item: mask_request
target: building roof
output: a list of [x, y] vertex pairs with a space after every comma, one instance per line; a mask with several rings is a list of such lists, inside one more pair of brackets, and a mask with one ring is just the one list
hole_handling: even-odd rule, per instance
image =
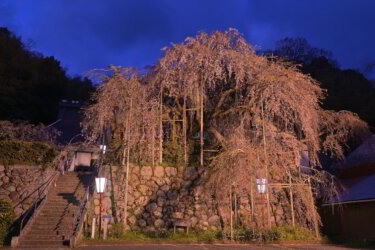
[[346, 159], [344, 163], [337, 167], [346, 168], [350, 168], [359, 166], [363, 165], [367, 165], [375, 163], [375, 134], [371, 136], [367, 139], [367, 140], [354, 150]]
[[339, 168], [338, 175], [339, 178], [344, 190], [338, 197], [331, 200], [327, 203], [329, 203], [361, 202], [373, 199], [375, 200], [375, 135], [372, 135], [349, 155], [346, 159], [344, 163], [335, 165], [336, 168]]
[[375, 199], [375, 174], [371, 175], [352, 179], [343, 180], [342, 183], [345, 189], [338, 197], [331, 200], [327, 203], [338, 203], [353, 202], [351, 201], [357, 202], [361, 202]]

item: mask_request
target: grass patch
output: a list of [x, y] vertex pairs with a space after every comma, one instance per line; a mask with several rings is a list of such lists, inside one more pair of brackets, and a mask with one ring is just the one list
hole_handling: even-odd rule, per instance
[[[191, 243], [207, 243], [225, 240], [230, 240], [230, 233], [217, 230], [192, 230], [187, 234], [183, 232], [176, 232], [176, 234], [171, 230], [162, 230], [146, 232], [132, 231], [125, 231], [122, 223], [115, 223], [112, 227], [109, 233], [108, 240], [117, 241], [140, 242], [168, 242]], [[237, 242], [251, 242], [255, 241], [260, 242], [291, 241], [311, 241], [316, 239], [311, 231], [299, 226], [291, 227], [293, 226], [278, 226], [280, 227], [275, 227], [269, 230], [265, 229], [260, 229], [238, 228], [234, 230], [234, 240]], [[86, 232], [86, 239], [90, 241], [90, 233]], [[96, 240], [99, 240], [97, 232], [96, 234]]]
[[243, 242], [254, 241], [270, 242], [277, 241], [289, 241], [298, 240], [307, 241], [316, 240], [312, 232], [307, 229], [300, 226], [292, 226], [287, 225], [281, 226], [271, 228], [270, 230], [266, 229], [261, 229], [257, 228], [253, 229], [249, 228], [238, 228], [234, 230], [234, 237], [236, 241], [245, 241]]
[[295, 226], [295, 227], [287, 225], [286, 226], [282, 226], [276, 227], [271, 229], [271, 233], [273, 233], [277, 238], [277, 240], [306, 240], [306, 241], [310, 240], [314, 240], [316, 239], [312, 232], [305, 228], [300, 226]]
[[[222, 240], [221, 233], [216, 231], [207, 230], [205, 231], [201, 230], [197, 230], [191, 231], [188, 234], [180, 232], [176, 232], [176, 234], [171, 230], [163, 230], [147, 232], [131, 231], [123, 231], [120, 226], [115, 226], [115, 228], [112, 227], [108, 240], [118, 241], [117, 240], [123, 241], [136, 242], [175, 242], [188, 243], [209, 242], [213, 242], [218, 240]], [[91, 240], [90, 235], [86, 234], [85, 240]], [[97, 233], [95, 240], [99, 240]]]

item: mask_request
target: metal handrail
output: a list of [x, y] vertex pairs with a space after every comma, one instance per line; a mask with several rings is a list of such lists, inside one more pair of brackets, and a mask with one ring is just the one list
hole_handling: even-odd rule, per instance
[[[80, 201], [80, 204], [75, 213], [71, 227], [72, 229], [70, 236], [70, 241], [71, 247], [74, 247], [76, 241], [78, 236], [77, 233], [80, 234], [80, 231], [84, 222], [84, 218], [85, 212], [89, 203], [89, 199], [90, 189], [94, 184], [93, 180], [100, 172], [100, 171], [102, 164], [102, 158], [100, 162], [101, 163], [96, 164], [96, 166], [94, 166], [94, 172], [90, 179], [89, 184], [89, 186], [87, 187], [82, 201]], [[78, 221], [79, 218], [79, 223]]]
[[79, 215], [81, 214], [81, 209], [82, 211], [83, 207], [86, 203], [87, 190], [86, 190], [84, 194], [84, 198], [82, 202], [80, 199], [79, 204], [79, 205], [74, 213], [74, 216], [71, 227], [71, 235], [69, 236], [73, 236], [75, 229], [76, 228], [74, 228], [78, 220]]
[[79, 207], [77, 207], [74, 218], [73, 217], [72, 228], [71, 226], [72, 230], [70, 237], [76, 236], [75, 235], [78, 222], [78, 219], [80, 219], [80, 223], [82, 223], [82, 217], [86, 208], [86, 206], [88, 203], [89, 198], [90, 186], [88, 186], [85, 191], [83, 199], [80, 203]]
[[[28, 226], [32, 220], [34, 215], [38, 213], [39, 211], [43, 206], [46, 201], [47, 194], [50, 187], [50, 186], [53, 182], [56, 183], [57, 178], [60, 174], [64, 175], [64, 173], [68, 167], [66, 163], [70, 162], [67, 158], [61, 166], [56, 170], [55, 169], [55, 174], [45, 183], [36, 190], [31, 193], [32, 194], [37, 191], [38, 191], [38, 198], [36, 198], [31, 209], [28, 210], [22, 217], [23, 217], [20, 224], [20, 231], [19, 236], [22, 236], [25, 230]], [[23, 225], [24, 221], [32, 211], [34, 211], [33, 212], [31, 216], [27, 221], [25, 226]], [[43, 185], [45, 185], [45, 187], [41, 193], [40, 190]], [[39, 206], [37, 207], [38, 202]]]
[[[56, 180], [60, 173], [58, 170], [57, 170], [53, 176], [45, 183], [45, 187], [42, 192], [42, 196], [40, 191], [39, 193], [38, 191], [38, 198], [36, 199], [35, 200], [31, 209], [30, 209], [24, 214], [20, 224], [20, 231], [19, 235], [22, 236], [24, 231], [25, 228], [26, 230], [29, 221], [32, 221], [34, 215], [37, 213], [44, 203], [46, 199], [45, 199], [47, 195], [47, 192], [52, 182], [56, 181]], [[27, 221], [25, 226], [23, 225], [24, 221], [33, 210], [33, 212], [31, 216], [28, 221]], [[38, 203], [40, 203], [38, 207], [37, 206]]]

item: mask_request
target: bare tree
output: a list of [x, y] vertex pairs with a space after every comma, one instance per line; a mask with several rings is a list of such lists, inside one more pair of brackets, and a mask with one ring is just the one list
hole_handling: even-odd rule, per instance
[[[187, 89], [187, 102], [199, 106], [204, 105], [204, 112], [198, 113], [196, 117], [203, 128], [203, 113], [205, 116], [204, 125], [221, 151], [214, 159], [207, 178], [210, 192], [217, 192], [219, 199], [225, 199], [234, 182], [249, 192], [249, 180], [258, 177], [268, 178], [269, 183], [288, 183], [290, 175], [294, 184], [307, 185], [311, 179], [316, 192], [323, 187], [326, 192], [328, 186], [331, 194], [335, 193], [333, 177], [324, 171], [317, 171], [314, 167], [320, 165], [318, 154], [323, 151], [334, 157], [343, 159], [345, 143], [350, 137], [362, 140], [368, 133], [368, 125], [351, 112], [337, 112], [321, 110], [320, 104], [325, 95], [318, 82], [309, 76], [302, 74], [295, 65], [277, 58], [258, 57], [252, 48], [237, 30], [231, 29], [225, 32], [215, 32], [211, 34], [200, 33], [194, 38], [187, 38], [185, 42], [167, 48], [164, 56], [160, 61], [159, 69], [156, 76], [172, 96], [182, 97], [184, 89]], [[310, 226], [318, 223], [311, 219], [318, 215], [306, 188], [299, 188], [294, 198], [296, 200], [295, 207], [301, 223]], [[301, 151], [308, 151], [312, 166], [308, 171], [301, 171], [296, 161]]]
[[98, 88], [93, 98], [94, 104], [90, 106], [86, 109], [83, 126], [88, 142], [97, 142], [103, 135], [103, 131], [110, 130], [112, 145], [112, 149], [119, 154], [121, 165], [126, 166], [125, 187], [125, 210], [124, 223], [127, 224], [127, 190], [129, 174], [129, 167], [130, 161], [137, 163], [149, 163], [154, 161], [154, 145], [158, 138], [156, 138], [155, 131], [158, 125], [158, 101], [153, 92], [149, 90], [149, 86], [142, 83], [142, 75], [134, 69], [111, 66], [109, 69], [92, 71], [92, 77], [103, 82]]
[[[344, 157], [346, 140], [361, 140], [368, 135], [368, 125], [351, 112], [336, 112], [323, 110], [320, 105], [325, 95], [318, 82], [309, 76], [302, 74], [295, 65], [278, 58], [257, 56], [251, 46], [236, 29], [231, 29], [225, 32], [199, 33], [195, 38], [188, 38], [182, 43], [166, 48], [164, 56], [145, 76], [131, 69], [112, 67], [98, 75], [106, 82], [99, 87], [94, 97], [96, 103], [87, 109], [84, 127], [88, 134], [88, 139], [95, 141], [105, 126], [110, 127], [114, 135], [118, 134], [125, 153], [126, 147], [132, 155], [139, 155], [154, 162], [154, 146], [158, 144], [161, 162], [164, 137], [163, 120], [172, 121], [172, 126], [176, 126], [177, 122], [183, 121], [184, 146], [186, 151], [186, 140], [198, 131], [200, 135], [200, 165], [203, 166], [203, 147], [217, 152], [210, 165], [203, 169], [208, 193], [215, 193], [217, 201], [227, 200], [232, 194], [232, 186], [236, 192], [251, 193], [252, 187], [251, 182], [256, 178], [267, 178], [269, 183], [285, 183], [296, 186], [293, 194], [294, 206], [297, 222], [308, 227], [317, 229], [319, 218], [312, 198], [313, 194], [322, 193], [334, 195], [336, 191], [335, 179], [328, 173], [316, 167], [320, 165], [319, 154], [323, 152], [340, 159]], [[301, 151], [308, 151], [311, 165], [308, 169], [301, 169], [298, 162]], [[177, 127], [172, 127], [170, 133], [174, 136]], [[210, 145], [204, 145], [206, 136]], [[128, 155], [128, 160], [137, 161]]]

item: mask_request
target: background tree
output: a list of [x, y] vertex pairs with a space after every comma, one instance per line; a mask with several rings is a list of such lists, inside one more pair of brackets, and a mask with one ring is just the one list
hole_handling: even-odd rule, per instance
[[309, 64], [315, 59], [323, 57], [330, 61], [331, 64], [337, 66], [337, 62], [333, 58], [332, 52], [322, 48], [317, 48], [312, 46], [308, 43], [307, 39], [299, 37], [295, 38], [287, 37], [277, 41], [275, 46], [275, 50], [271, 51], [267, 51], [266, 54], [270, 55], [272, 54], [276, 56], [286, 58], [297, 63], [305, 64]]
[[[367, 122], [374, 131], [375, 124], [375, 116], [372, 111], [375, 107], [375, 90], [371, 81], [367, 79], [359, 72], [352, 69], [342, 70], [338, 67], [338, 63], [333, 58], [332, 52], [324, 49], [311, 46], [305, 38], [285, 38], [276, 42], [275, 50], [266, 52], [265, 54], [285, 58], [301, 65], [300, 69], [303, 73], [311, 75], [315, 79], [320, 82], [320, 87], [326, 91], [326, 97], [322, 102], [323, 108], [336, 111], [343, 110], [347, 110], [358, 114], [360, 118]], [[356, 145], [352, 145], [354, 148]]]
[[15, 36], [6, 28], [0, 28], [0, 52], [1, 56], [0, 61], [0, 120], [24, 120], [33, 123], [43, 123], [47, 124], [56, 120], [58, 112], [58, 104], [61, 99], [71, 99], [84, 101], [88, 100], [89, 93], [93, 91], [93, 87], [90, 80], [77, 77], [73, 78], [67, 76], [65, 71], [54, 57], [45, 57], [38, 53], [30, 51], [19, 38]]

